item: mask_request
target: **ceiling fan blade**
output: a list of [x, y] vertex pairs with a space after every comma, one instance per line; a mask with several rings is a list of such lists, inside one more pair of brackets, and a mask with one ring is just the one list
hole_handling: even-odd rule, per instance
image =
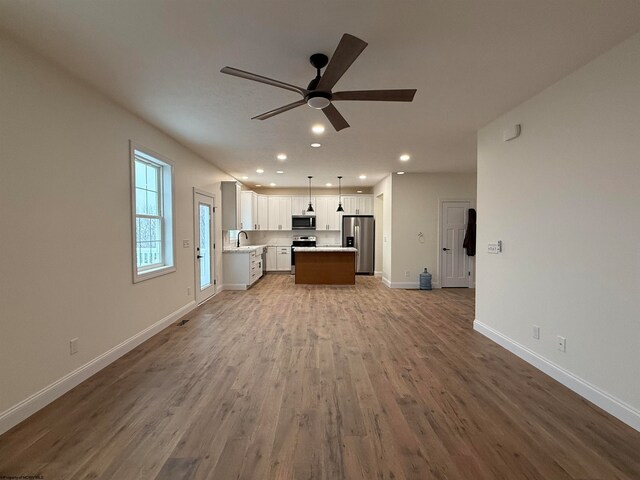
[[247, 79], [277, 87], [292, 91], [300, 94], [303, 96], [309, 92], [306, 89], [270, 78], [241, 70], [231, 67], [225, 67], [221, 69], [221, 73], [222, 73]]
[[305, 104], [306, 103], [304, 99], [300, 100], [292, 103], [275, 109], [262, 114], [251, 118], [253, 119], [264, 120], [297, 107]]
[[330, 91], [338, 81], [366, 47], [368, 44], [362, 40], [354, 36], [345, 33], [341, 39], [330, 61], [325, 70], [317, 87], [317, 90], [326, 91]]
[[349, 127], [349, 125], [342, 115], [339, 112], [332, 104], [330, 104], [322, 110], [325, 115], [337, 132], [343, 129]]
[[396, 89], [394, 90], [373, 90], [337, 92], [332, 94], [332, 101], [352, 100], [359, 101], [383, 101], [406, 102], [412, 102], [417, 90], [415, 89]]

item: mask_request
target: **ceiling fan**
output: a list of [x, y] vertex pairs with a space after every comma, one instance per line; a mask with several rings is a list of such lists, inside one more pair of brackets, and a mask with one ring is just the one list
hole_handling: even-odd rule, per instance
[[[321, 109], [337, 132], [350, 126], [331, 102], [340, 101], [383, 101], [412, 102], [417, 89], [369, 90], [332, 92], [333, 87], [363, 51], [368, 44], [354, 36], [345, 33], [341, 39], [330, 62], [326, 55], [317, 53], [310, 57], [310, 62], [317, 71], [316, 77], [310, 82], [306, 89], [270, 78], [230, 67], [221, 68], [221, 72], [227, 74], [263, 83], [295, 92], [300, 94], [303, 98], [297, 101], [251, 118], [264, 120], [302, 105], [306, 104], [315, 109]], [[320, 70], [326, 67], [323, 75]]]

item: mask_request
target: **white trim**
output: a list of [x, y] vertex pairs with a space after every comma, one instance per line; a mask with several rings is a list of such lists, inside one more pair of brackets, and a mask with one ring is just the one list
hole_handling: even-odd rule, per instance
[[636, 430], [640, 432], [640, 411], [586, 381], [545, 358], [476, 319], [473, 324], [474, 329], [559, 382]]
[[390, 288], [391, 288], [391, 283], [389, 279], [383, 276], [382, 277], [382, 283], [386, 286]]
[[383, 272], [381, 271], [374, 271], [374, 276], [379, 277], [381, 277], [383, 274]]
[[[130, 157], [131, 219], [132, 265], [132, 280], [134, 284], [177, 271], [176, 227], [175, 186], [175, 172], [174, 163], [166, 157], [132, 140], [129, 140]], [[138, 272], [136, 248], [136, 227], [135, 172], [136, 150], [144, 156], [152, 158], [156, 164], [161, 167], [162, 184], [163, 222], [162, 230], [163, 256], [163, 262], [168, 263], [168, 257], [172, 258], [170, 264], [146, 271]], [[171, 241], [167, 241], [168, 232], [166, 227], [166, 223], [170, 224]], [[167, 182], [170, 182], [170, 189], [166, 190]], [[166, 203], [170, 203], [170, 209], [166, 208]]]
[[0, 434], [5, 432], [75, 387], [162, 330], [175, 322], [180, 318], [196, 308], [196, 302], [192, 301], [150, 326], [90, 361], [5, 411], [0, 413]]
[[216, 285], [216, 294], [217, 294], [225, 290], [225, 286], [221, 284], [220, 285]]

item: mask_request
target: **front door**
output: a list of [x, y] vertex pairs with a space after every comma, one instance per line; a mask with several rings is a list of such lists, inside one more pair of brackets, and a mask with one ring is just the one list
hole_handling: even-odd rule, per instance
[[214, 198], [194, 191], [194, 222], [195, 226], [194, 239], [195, 265], [196, 286], [195, 291], [195, 299], [197, 304], [202, 303], [215, 293], [214, 256]]
[[469, 269], [469, 258], [463, 248], [463, 243], [466, 230], [468, 216], [468, 212], [470, 205], [470, 201], [443, 201], [441, 215], [441, 239], [440, 243], [441, 249], [441, 287], [469, 287], [470, 270]]

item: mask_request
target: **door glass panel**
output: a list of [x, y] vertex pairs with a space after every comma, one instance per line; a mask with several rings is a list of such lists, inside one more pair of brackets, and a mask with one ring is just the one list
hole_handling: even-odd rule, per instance
[[200, 275], [200, 289], [202, 290], [211, 285], [211, 240], [210, 236], [211, 230], [211, 213], [210, 206], [205, 204], [199, 204], [199, 224], [200, 236], [199, 240], [200, 254], [201, 258], [199, 259]]

